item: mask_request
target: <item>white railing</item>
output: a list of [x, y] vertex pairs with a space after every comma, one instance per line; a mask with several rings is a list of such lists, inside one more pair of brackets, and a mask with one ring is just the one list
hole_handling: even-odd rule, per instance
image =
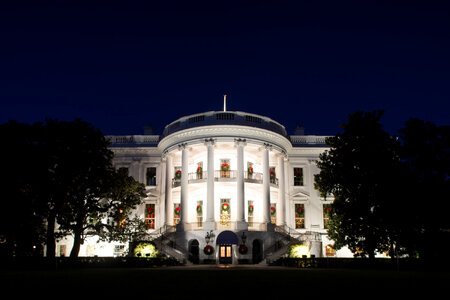
[[297, 144], [316, 145], [325, 145], [325, 139], [329, 136], [290, 136], [291, 141], [293, 144]]
[[159, 135], [125, 135], [123, 136], [106, 136], [106, 138], [110, 141], [112, 145], [123, 144], [157, 144], [159, 141]]

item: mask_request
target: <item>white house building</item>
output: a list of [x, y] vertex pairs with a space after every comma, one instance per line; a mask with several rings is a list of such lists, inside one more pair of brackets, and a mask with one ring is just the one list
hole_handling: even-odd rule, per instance
[[[335, 251], [329, 246], [333, 244], [326, 236], [327, 216], [327, 206], [333, 200], [321, 198], [319, 192], [314, 189], [314, 177], [319, 171], [315, 163], [321, 153], [327, 149], [324, 136], [305, 135], [302, 129], [298, 128], [294, 135], [288, 135], [283, 125], [267, 117], [244, 112], [223, 110], [206, 112], [183, 117], [167, 125], [161, 135], [150, 134], [126, 136], [109, 136], [116, 168], [127, 168], [130, 175], [146, 185], [147, 196], [144, 204], [133, 213], [143, 218], [148, 226], [149, 237], [161, 252], [179, 259], [189, 259], [195, 262], [257, 263], [266, 260], [274, 260], [284, 254], [291, 243], [304, 243], [303, 255], [328, 256], [353, 256], [348, 250]], [[97, 243], [96, 238], [89, 238], [81, 247], [80, 256], [107, 256], [120, 255], [129, 246], [121, 244]], [[67, 255], [71, 246], [70, 238], [58, 243], [58, 255]]]

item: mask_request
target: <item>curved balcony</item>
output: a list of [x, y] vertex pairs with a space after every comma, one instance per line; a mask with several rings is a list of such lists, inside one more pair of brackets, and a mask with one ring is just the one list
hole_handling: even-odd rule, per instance
[[[214, 170], [214, 181], [219, 182], [233, 182], [237, 181], [237, 170], [221, 171], [223, 170]], [[207, 171], [204, 171], [200, 173], [195, 172], [188, 174], [188, 182], [189, 184], [193, 183], [197, 183], [206, 182], [208, 175]], [[244, 173], [244, 181], [250, 183], [263, 184], [263, 173], [258, 173], [254, 172], [250, 175], [246, 170]], [[181, 178], [172, 178], [172, 186], [173, 188], [177, 187], [181, 185]], [[278, 187], [278, 178], [274, 178], [270, 177], [270, 185], [274, 187]]]

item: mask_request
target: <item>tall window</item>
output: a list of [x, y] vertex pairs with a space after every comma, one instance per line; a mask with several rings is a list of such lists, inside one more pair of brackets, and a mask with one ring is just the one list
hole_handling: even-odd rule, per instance
[[148, 229], [155, 229], [155, 204], [146, 204], [145, 209], [145, 223], [148, 227]]
[[295, 204], [295, 227], [296, 229], [300, 229], [305, 228], [305, 219], [304, 204]]
[[333, 245], [327, 244], [325, 247], [326, 258], [327, 257], [332, 257], [336, 256], [336, 250], [331, 246]]
[[251, 162], [247, 162], [247, 177], [248, 179], [252, 179], [253, 177], [254, 171], [253, 167], [253, 163]]
[[276, 224], [276, 203], [271, 203], [270, 208], [270, 216], [271, 222], [272, 224]]
[[197, 201], [196, 211], [197, 215], [197, 227], [202, 227], [203, 225], [203, 201]]
[[174, 203], [174, 213], [173, 224], [176, 225], [180, 222], [181, 209], [180, 204]]
[[196, 174], [196, 178], [198, 179], [202, 179], [203, 177], [203, 162], [199, 162], [197, 165]]
[[221, 159], [220, 173], [220, 177], [223, 178], [230, 178], [230, 160], [228, 159]]
[[231, 214], [230, 199], [221, 199], [220, 212], [220, 224], [226, 226], [230, 226], [231, 222]]
[[270, 183], [275, 184], [276, 184], [276, 174], [275, 167], [270, 167], [269, 169], [270, 179]]
[[146, 175], [146, 185], [149, 186], [156, 186], [156, 168], [154, 167], [149, 167], [151, 168], [147, 168]]
[[253, 227], [254, 217], [254, 202], [253, 200], [249, 200], [248, 203], [248, 225], [249, 227]]
[[302, 186], [304, 185], [303, 176], [303, 168], [294, 168], [294, 186]]
[[329, 204], [323, 204], [323, 215], [324, 229], [328, 229], [328, 222], [331, 210], [331, 205]]

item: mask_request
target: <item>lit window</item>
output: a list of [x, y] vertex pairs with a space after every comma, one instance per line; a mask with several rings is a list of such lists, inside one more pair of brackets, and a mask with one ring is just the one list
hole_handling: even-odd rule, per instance
[[296, 229], [300, 229], [305, 228], [305, 217], [304, 208], [304, 204], [295, 204], [295, 227]]
[[304, 185], [303, 178], [303, 168], [294, 168], [294, 186], [302, 186]]
[[156, 168], [152, 167], [148, 168], [147, 167], [146, 176], [146, 185], [149, 186], [156, 186]]

